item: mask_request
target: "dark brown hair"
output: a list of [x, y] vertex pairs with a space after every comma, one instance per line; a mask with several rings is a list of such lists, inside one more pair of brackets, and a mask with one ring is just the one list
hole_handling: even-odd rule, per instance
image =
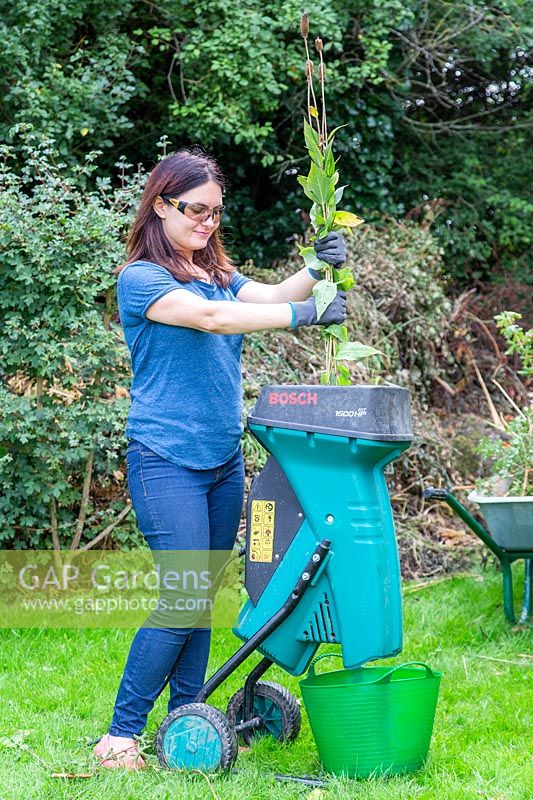
[[[163, 159], [157, 164], [148, 177], [134, 221], [128, 235], [126, 245], [128, 260], [114, 271], [119, 272], [128, 264], [138, 260], [146, 260], [165, 267], [178, 281], [187, 282], [193, 280], [187, 260], [170, 242], [163, 229], [162, 221], [153, 208], [153, 203], [159, 195], [167, 195], [176, 197], [211, 180], [224, 189], [225, 179], [215, 160], [200, 150], [190, 149], [181, 149]], [[208, 273], [214, 282], [224, 287], [228, 285], [235, 268], [223, 245], [220, 229], [218, 227], [208, 240], [206, 247], [193, 253], [193, 262]]]

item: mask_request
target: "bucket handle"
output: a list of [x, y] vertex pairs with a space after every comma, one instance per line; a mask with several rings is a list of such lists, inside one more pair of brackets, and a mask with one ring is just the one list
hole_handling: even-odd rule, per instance
[[[414, 666], [422, 666], [426, 671], [426, 678], [430, 678], [437, 677], [431, 667], [424, 662], [418, 661], [412, 661], [393, 666], [387, 673], [386, 673], [374, 682], [377, 684], [380, 683], [389, 682], [392, 675], [398, 670], [405, 667]], [[343, 656], [339, 653], [333, 652], [328, 652], [317, 655], [310, 663], [308, 672], [308, 676], [316, 677], [315, 664], [322, 659], [330, 657], [335, 657], [340, 658]]]
[[419, 661], [411, 661], [400, 664], [393, 667], [386, 673], [382, 677], [375, 681], [376, 684], [383, 683], [389, 683], [392, 675], [397, 671], [405, 667], [414, 666], [420, 666], [425, 668], [426, 674], [426, 678], [431, 678], [436, 677], [435, 673], [430, 666], [423, 662]]
[[342, 658], [342, 655], [340, 653], [332, 652], [327, 652], [320, 654], [313, 659], [310, 664], [309, 667], [308, 675], [311, 675], [312, 677], [316, 676], [315, 663], [325, 658], [332, 657]]

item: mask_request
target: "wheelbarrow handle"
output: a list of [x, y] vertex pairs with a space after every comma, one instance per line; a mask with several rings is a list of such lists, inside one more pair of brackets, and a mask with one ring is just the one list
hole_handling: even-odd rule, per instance
[[429, 499], [433, 499], [446, 501], [451, 493], [446, 489], [432, 487], [428, 487], [423, 489], [422, 496], [425, 500]]
[[421, 496], [425, 499], [433, 499], [447, 502], [449, 506], [482, 541], [494, 554], [501, 561], [506, 558], [504, 550], [496, 543], [488, 531], [479, 523], [462, 503], [460, 503], [450, 490], [431, 487], [424, 488]]

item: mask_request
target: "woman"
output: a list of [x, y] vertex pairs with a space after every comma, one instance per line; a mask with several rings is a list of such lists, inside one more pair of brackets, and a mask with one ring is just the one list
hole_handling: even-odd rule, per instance
[[[346, 317], [345, 293], [339, 292], [318, 322], [312, 289], [320, 274], [304, 268], [277, 285], [261, 284], [238, 274], [225, 251], [219, 229], [223, 211], [223, 177], [215, 161], [200, 151], [182, 150], [160, 161], [148, 178], [127, 243], [128, 261], [118, 272], [118, 300], [120, 316], [132, 361], [133, 379], [127, 429], [127, 460], [129, 488], [138, 524], [152, 550], [232, 550], [243, 507], [244, 471], [241, 445], [242, 425], [241, 349], [243, 334], [254, 331], [342, 323]], [[143, 768], [135, 737], [141, 733], [153, 704], [168, 683], [170, 690], [169, 711], [193, 700], [203, 683], [209, 654], [210, 630], [203, 628], [142, 627], [134, 637], [120, 686], [109, 731], [93, 750], [104, 767]], [[339, 265], [344, 259], [344, 244], [340, 234], [332, 234], [314, 245], [321, 259]]]

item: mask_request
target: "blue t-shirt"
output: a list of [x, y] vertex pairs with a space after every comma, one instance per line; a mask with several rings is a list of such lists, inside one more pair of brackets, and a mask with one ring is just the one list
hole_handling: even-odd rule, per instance
[[243, 430], [242, 419], [241, 334], [218, 334], [155, 322], [146, 318], [146, 313], [154, 302], [169, 292], [178, 289], [189, 291], [207, 300], [237, 301], [236, 294], [249, 279], [235, 272], [227, 289], [199, 280], [184, 283], [176, 280], [166, 268], [150, 262], [138, 261], [126, 266], [118, 276], [118, 307], [127, 345], [130, 350], [133, 374], [131, 405], [126, 428], [127, 436], [140, 442], [167, 460], [194, 469], [210, 469], [225, 463], [238, 451]]

